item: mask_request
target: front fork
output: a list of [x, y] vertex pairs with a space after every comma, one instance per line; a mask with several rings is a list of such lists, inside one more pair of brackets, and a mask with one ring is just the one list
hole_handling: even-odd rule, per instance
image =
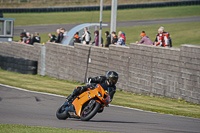
[[76, 115], [76, 112], [73, 104], [69, 102], [66, 102], [62, 105], [64, 105], [66, 113], [71, 112], [75, 112]]

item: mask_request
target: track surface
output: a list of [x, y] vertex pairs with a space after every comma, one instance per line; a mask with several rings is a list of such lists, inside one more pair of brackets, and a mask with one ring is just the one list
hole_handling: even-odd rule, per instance
[[[159, 19], [147, 20], [129, 21], [118, 21], [117, 23], [117, 27], [128, 27], [144, 25], [164, 24], [177, 23], [195, 22], [200, 22], [200, 16], [196, 16], [198, 17], [193, 17], [175, 18]], [[14, 36], [19, 36], [21, 32], [25, 29], [29, 32], [32, 33], [37, 32], [42, 33], [55, 32], [56, 30], [57, 29], [62, 27], [66, 29], [68, 31], [75, 26], [80, 24], [57, 24], [55, 25], [41, 25], [23, 26], [15, 26], [14, 29]], [[108, 24], [108, 27], [104, 27], [106, 28], [110, 27], [110, 23], [106, 22], [104, 22]]]
[[141, 133], [170, 133], [174, 132], [179, 133], [199, 133], [200, 129], [200, 119], [191, 118], [176, 116], [153, 113], [134, 110], [118, 107], [112, 107], [105, 108], [104, 112], [96, 115], [93, 119], [87, 122], [83, 122], [76, 119], [58, 120], [55, 115], [57, 109], [66, 99], [62, 97], [53, 96], [42, 94], [27, 92], [0, 85], [0, 123], [15, 124], [20, 124], [34, 126], [54, 127], [61, 128], [81, 129], [85, 130], [108, 131], [114, 132]]

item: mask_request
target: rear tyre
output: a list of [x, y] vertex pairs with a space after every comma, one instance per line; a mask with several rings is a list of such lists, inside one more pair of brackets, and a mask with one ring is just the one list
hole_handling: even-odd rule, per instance
[[87, 121], [94, 117], [95, 114], [96, 116], [96, 114], [100, 108], [100, 103], [94, 100], [92, 100], [87, 104], [89, 105], [86, 105], [83, 109], [81, 113], [81, 117], [80, 117], [82, 121]]
[[60, 120], [66, 120], [68, 118], [68, 114], [65, 110], [65, 107], [67, 106], [63, 105], [59, 108], [58, 109], [56, 113], [57, 118]]

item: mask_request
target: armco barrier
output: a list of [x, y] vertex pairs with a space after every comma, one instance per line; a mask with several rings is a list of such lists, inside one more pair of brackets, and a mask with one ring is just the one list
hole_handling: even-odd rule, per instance
[[[200, 46], [196, 45], [183, 45], [179, 48], [172, 48], [156, 47], [145, 45], [129, 44], [131, 45], [126, 47], [122, 46], [116, 46], [112, 45], [108, 48], [100, 48], [100, 47], [77, 44], [69, 46], [49, 42], [45, 44], [46, 49], [45, 58], [45, 75], [61, 79], [73, 80], [83, 82], [85, 81], [86, 77], [92, 77], [101, 75], [105, 75], [107, 71], [112, 70], [117, 71], [119, 75], [119, 79], [117, 84], [117, 88], [123, 90], [141, 94], [150, 95], [163, 96], [176, 99], [180, 98], [195, 103], [200, 103]], [[38, 61], [38, 74], [40, 74], [41, 66], [41, 54], [42, 44], [37, 44], [31, 45], [15, 43], [6, 43], [0, 42], [0, 55], [13, 57], [24, 58]]]
[[[37, 13], [44, 12], [64, 12], [81, 11], [98, 11], [100, 10], [100, 6], [83, 6], [79, 7], [54, 7], [36, 8], [0, 8], [0, 12], [5, 13], [20, 13], [35, 12], [39, 12]], [[147, 8], [158, 7], [175, 6], [195, 5], [200, 5], [200, 0], [193, 0], [189, 1], [181, 1], [163, 2], [152, 3], [134, 4], [122, 5], [118, 5], [118, 9], [123, 9], [140, 8]], [[111, 6], [105, 6], [104, 5], [103, 10], [111, 10]]]

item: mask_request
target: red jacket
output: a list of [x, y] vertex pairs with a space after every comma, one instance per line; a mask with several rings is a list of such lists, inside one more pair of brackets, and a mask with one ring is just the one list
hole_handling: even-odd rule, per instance
[[159, 45], [165, 47], [169, 46], [169, 33], [167, 32], [163, 32], [162, 34], [158, 34], [157, 37], [157, 41], [158, 41], [156, 45], [156, 46]]

